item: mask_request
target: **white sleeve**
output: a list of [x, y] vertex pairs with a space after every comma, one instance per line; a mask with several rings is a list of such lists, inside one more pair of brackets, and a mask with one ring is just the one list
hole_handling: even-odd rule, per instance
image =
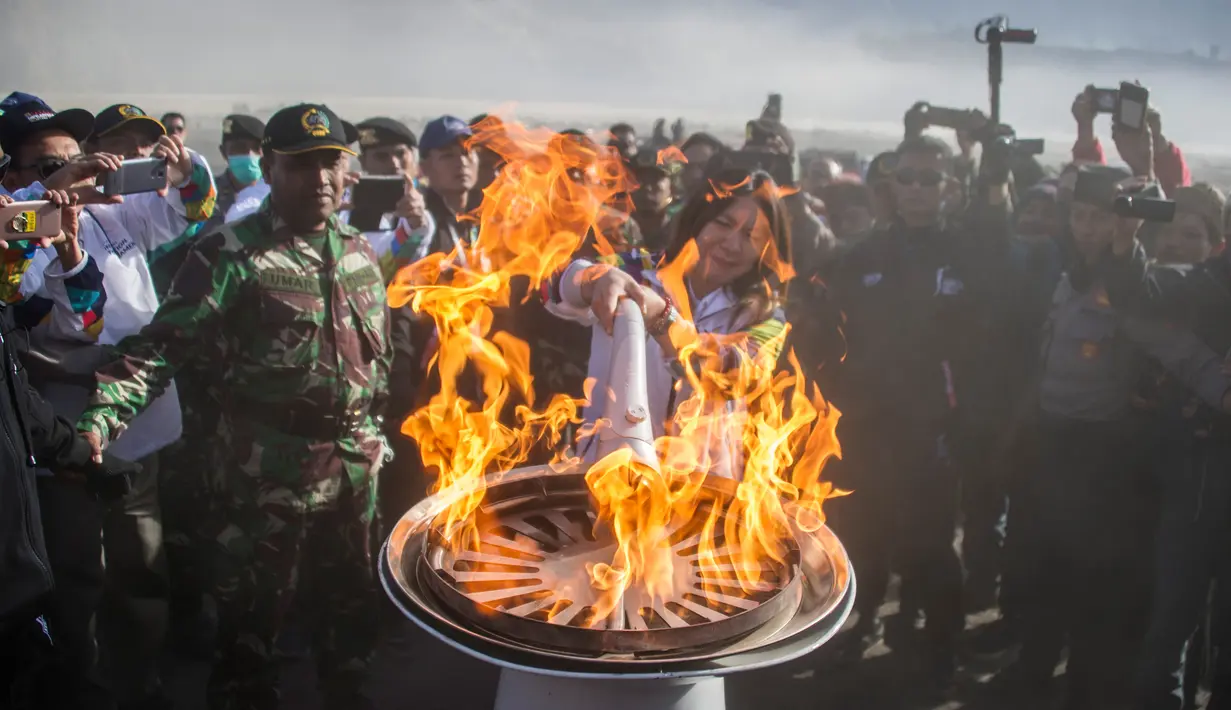
[[409, 235], [396, 256], [405, 263], [412, 263], [426, 257], [431, 246], [432, 237], [436, 232], [437, 224], [434, 217], [430, 211], [424, 211], [424, 223], [417, 229], [412, 229], [405, 218], [399, 219], [398, 228]]
[[[96, 343], [101, 332], [101, 305], [100, 298], [104, 298], [101, 275], [96, 264], [84, 251], [83, 258], [73, 269], [64, 270], [58, 257], [44, 269], [43, 294], [54, 302], [46, 324], [50, 337], [62, 340], [73, 340]], [[70, 295], [67, 282], [74, 277], [81, 275], [88, 270], [95, 273], [86, 276], [87, 288], [75, 287]]]
[[556, 301], [553, 297], [546, 300], [545, 304], [547, 311], [558, 317], [586, 325], [592, 325], [597, 322], [592, 310], [582, 297], [581, 292], [581, 282], [583, 271], [593, 265], [588, 259], [576, 259], [568, 266], [560, 277], [559, 290], [560, 300]]
[[40, 200], [47, 190], [38, 181], [26, 187], [21, 188], [10, 194], [15, 202], [31, 201]]
[[195, 170], [183, 185], [169, 187], [165, 196], [154, 192], [126, 195], [118, 213], [125, 226], [146, 254], [181, 237], [191, 222], [207, 220], [215, 206], [216, 188], [208, 163], [196, 151], [189, 151]]

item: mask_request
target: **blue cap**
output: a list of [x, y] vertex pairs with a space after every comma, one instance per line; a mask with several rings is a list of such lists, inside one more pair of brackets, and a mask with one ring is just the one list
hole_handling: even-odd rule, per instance
[[22, 92], [13, 92], [0, 101], [0, 146], [6, 154], [13, 152], [25, 138], [35, 133], [50, 130], [63, 130], [80, 143], [89, 137], [94, 128], [94, 118], [91, 113], [82, 109], [70, 109], [56, 113], [47, 103], [37, 96]]
[[421, 153], [425, 154], [433, 150], [446, 147], [457, 140], [472, 136], [473, 132], [469, 124], [457, 117], [446, 115], [429, 122], [424, 128], [420, 138], [419, 145]]

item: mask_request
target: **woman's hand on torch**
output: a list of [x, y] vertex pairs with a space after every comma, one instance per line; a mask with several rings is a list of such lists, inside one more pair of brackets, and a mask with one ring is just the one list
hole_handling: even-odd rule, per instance
[[613, 332], [614, 318], [619, 301], [623, 298], [629, 298], [638, 304], [647, 320], [654, 318], [665, 308], [665, 301], [651, 290], [641, 285], [632, 277], [618, 269], [602, 265], [594, 267], [582, 284], [582, 293], [605, 332], [609, 335]]

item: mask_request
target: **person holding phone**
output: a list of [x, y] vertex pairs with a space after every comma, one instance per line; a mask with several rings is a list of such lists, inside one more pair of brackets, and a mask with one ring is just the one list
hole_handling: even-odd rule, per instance
[[[1155, 177], [1166, 193], [1171, 194], [1175, 188], [1191, 184], [1191, 173], [1180, 147], [1164, 136], [1160, 112], [1156, 106], [1147, 106], [1145, 125], [1142, 130], [1130, 130], [1113, 122], [1112, 136], [1121, 159], [1127, 164], [1134, 175]], [[1072, 106], [1072, 113], [1077, 125], [1077, 138], [1072, 151], [1073, 161], [1106, 164], [1106, 155], [1102, 144], [1095, 132], [1094, 123], [1100, 112], [1098, 89], [1091, 84], [1077, 95]]]
[[[0, 101], [0, 145], [15, 161], [4, 180], [11, 190], [40, 182], [48, 188], [70, 188], [103, 204], [85, 204], [80, 211], [78, 241], [102, 274], [107, 295], [97, 343], [81, 343], [71, 348], [58, 340], [40, 337], [43, 326], [35, 329], [30, 340], [49, 367], [34, 382], [56, 410], [73, 417], [86, 406], [93, 371], [110, 357], [108, 348], [147, 325], [160, 303], [149, 264], [188, 232], [190, 224], [207, 220], [215, 209], [215, 185], [207, 163], [137, 106], [117, 103], [96, 116], [79, 108], [57, 112], [37, 96], [16, 91]], [[156, 453], [181, 437], [182, 419], [178, 393], [173, 386], [117, 439], [111, 453], [143, 464], [142, 474], [134, 480], [134, 492], [119, 505], [104, 507], [49, 474], [41, 478], [46, 523], [58, 531], [49, 546], [53, 567], [68, 567], [53, 597], [61, 614], [76, 621], [65, 633], [60, 646], [78, 659], [75, 671], [64, 682], [79, 688], [81, 706], [91, 703], [87, 696], [99, 694], [93, 621], [106, 577], [110, 577], [108, 610], [98, 623], [123, 625], [107, 649], [122, 670], [109, 679], [123, 702], [142, 702], [159, 696], [158, 653], [165, 625], [166, 607]], [[92, 187], [98, 178], [124, 168], [118, 157], [165, 160], [166, 182], [161, 189], [101, 201]], [[35, 255], [30, 273], [42, 272], [55, 254], [46, 248]], [[80, 144], [91, 135], [95, 149], [107, 151], [84, 155]], [[107, 570], [102, 569], [104, 538]]]
[[381, 259], [382, 271], [387, 281], [391, 280], [397, 269], [426, 255], [430, 237], [435, 231], [435, 220], [427, 210], [423, 195], [419, 189], [418, 141], [413, 131], [399, 121], [385, 117], [374, 117], [357, 124], [360, 150], [358, 158], [363, 171], [349, 191], [351, 209], [342, 213], [342, 219], [349, 224], [353, 218], [365, 222], [370, 219], [374, 225], [356, 223]]
[[[0, 599], [0, 696], [17, 708], [59, 707], [76, 701], [58, 675], [66, 670], [71, 681], [73, 659], [58, 655], [63, 620], [51, 611], [51, 568], [39, 513], [35, 465], [49, 465], [62, 474], [67, 484], [81, 488], [81, 475], [119, 480], [135, 473], [129, 464], [111, 459], [100, 466], [86, 440], [73, 435], [70, 424], [59, 417], [28, 383], [26, 369], [17, 364], [16, 333], [48, 319], [49, 329], [59, 337], [91, 340], [96, 337], [106, 296], [98, 266], [77, 245], [76, 195], [35, 186], [0, 195], [0, 209], [17, 201], [48, 200], [60, 209], [62, 230], [56, 237], [0, 243], [0, 380], [0, 418], [7, 435], [0, 443], [0, 498], [5, 502], [0, 521], [0, 578], [5, 579]], [[53, 245], [58, 256], [41, 274], [30, 270], [34, 254]], [[97, 478], [87, 483], [95, 493], [103, 491]]]

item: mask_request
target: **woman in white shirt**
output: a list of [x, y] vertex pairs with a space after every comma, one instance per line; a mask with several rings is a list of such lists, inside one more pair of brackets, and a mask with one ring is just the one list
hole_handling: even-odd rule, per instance
[[[709, 335], [744, 335], [728, 339], [711, 338], [698, 351], [707, 354], [707, 365], [737, 366], [742, 352], [754, 356], [762, 345], [780, 348], [785, 321], [781, 305], [785, 278], [789, 278], [790, 231], [789, 217], [777, 194], [777, 188], [766, 174], [726, 170], [711, 178], [706, 189], [693, 195], [678, 216], [667, 252], [657, 255], [639, 250], [596, 260], [577, 259], [544, 289], [549, 309], [558, 316], [602, 327], [594, 330], [588, 376], [595, 380], [594, 393], [606, 392], [612, 347], [611, 333], [616, 305], [625, 297], [641, 305], [647, 330], [646, 357], [650, 418], [655, 437], [678, 430], [671, 425], [677, 406], [692, 395], [676, 350]], [[715, 472], [739, 478], [736, 432], [713, 432], [727, 442], [723, 447], [710, 446]], [[671, 282], [669, 264], [692, 261], [696, 262], [682, 272], [682, 288], [667, 289], [663, 280]], [[578, 453], [591, 462], [597, 456], [593, 435], [578, 440]], [[603, 414], [597, 402], [584, 412], [587, 425]], [[670, 291], [687, 298], [687, 304], [673, 303]], [[736, 401], [720, 403], [734, 412]]]

